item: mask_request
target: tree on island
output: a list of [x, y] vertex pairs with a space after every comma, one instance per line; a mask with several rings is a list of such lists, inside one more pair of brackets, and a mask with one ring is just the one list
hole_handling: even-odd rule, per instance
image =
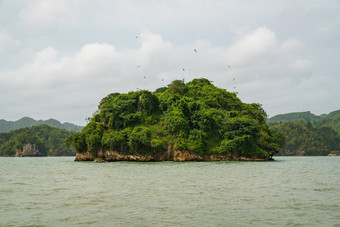
[[186, 83], [181, 80], [175, 80], [166, 87], [160, 88], [153, 92], [145, 90], [130, 92], [126, 94], [113, 93], [102, 99], [98, 106], [98, 110], [81, 132], [74, 134], [67, 139], [68, 143], [74, 146], [77, 153], [78, 160], [94, 160], [98, 158], [109, 161], [120, 160], [121, 154], [128, 160], [136, 160], [131, 157], [150, 157], [146, 159], [135, 159], [152, 161], [167, 160], [176, 160], [175, 156], [179, 152], [191, 154], [190, 158], [183, 158], [183, 160], [213, 160], [212, 155], [218, 156], [222, 160], [268, 160], [279, 151], [283, 144], [284, 138], [282, 134], [269, 128], [265, 120], [266, 114], [260, 104], [245, 104], [233, 93], [214, 86], [209, 80], [202, 78]]

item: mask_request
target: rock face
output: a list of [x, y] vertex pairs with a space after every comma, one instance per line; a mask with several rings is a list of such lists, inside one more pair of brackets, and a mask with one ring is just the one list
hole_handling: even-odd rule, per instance
[[37, 148], [36, 144], [26, 143], [28, 144], [24, 144], [23, 147], [22, 152], [19, 148], [16, 152], [16, 156], [19, 157], [34, 156], [38, 156], [40, 155], [38, 147]]
[[328, 154], [328, 156], [340, 156], [340, 154]]
[[104, 151], [90, 152], [88, 151], [84, 153], [77, 153], [76, 156], [75, 161], [86, 161], [103, 162], [126, 161], [147, 162], [170, 161], [180, 162], [189, 161], [262, 161], [273, 160], [270, 158], [266, 159], [253, 157], [253, 158], [238, 156], [230, 154], [217, 154], [199, 155], [194, 152], [185, 150], [184, 151], [180, 150], [176, 150], [169, 146], [168, 150], [160, 154], [154, 156], [148, 155], [138, 155], [122, 154], [116, 151]]

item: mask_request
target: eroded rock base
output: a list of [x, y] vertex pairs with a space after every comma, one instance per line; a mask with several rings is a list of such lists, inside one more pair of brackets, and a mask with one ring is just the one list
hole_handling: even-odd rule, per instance
[[134, 155], [122, 154], [115, 151], [103, 151], [105, 152], [99, 151], [94, 153], [88, 151], [84, 153], [77, 153], [76, 156], [75, 161], [87, 161], [102, 162], [125, 161], [148, 162], [171, 161], [179, 162], [190, 161], [266, 161], [271, 159], [266, 159], [254, 157], [254, 158], [245, 157], [237, 156], [229, 154], [211, 154], [202, 156], [195, 153], [196, 152], [188, 151], [175, 150], [173, 151], [167, 151], [161, 154], [155, 155], [154, 156], [148, 155]]

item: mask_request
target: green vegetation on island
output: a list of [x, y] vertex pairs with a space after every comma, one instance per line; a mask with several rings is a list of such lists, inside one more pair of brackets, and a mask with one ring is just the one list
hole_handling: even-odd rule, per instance
[[15, 130], [5, 133], [0, 133], [0, 155], [3, 156], [70, 156], [75, 155], [74, 151], [71, 146], [66, 145], [65, 139], [71, 136], [74, 132], [69, 131], [46, 125], [39, 125]]
[[[214, 86], [209, 80], [202, 78], [186, 83], [181, 80], [175, 80], [166, 87], [159, 88], [154, 92], [145, 90], [130, 92], [126, 94], [113, 93], [102, 99], [98, 106], [98, 110], [81, 132], [74, 134], [66, 140], [75, 147], [77, 154], [76, 160], [93, 160], [97, 158], [108, 161], [121, 160], [147, 160], [151, 161], [168, 160], [215, 160], [212, 155], [219, 156], [221, 160], [240, 160], [244, 158], [250, 160], [268, 160], [279, 151], [283, 144], [283, 135], [279, 132], [269, 129], [266, 120], [266, 114], [260, 104], [244, 104], [235, 94]], [[178, 158], [178, 154], [182, 154], [183, 158]], [[133, 158], [137, 156], [150, 158]]]
[[48, 125], [54, 127], [60, 128], [61, 129], [65, 129], [70, 131], [79, 132], [81, 131], [83, 127], [82, 126], [78, 126], [74, 124], [68, 122], [62, 123], [57, 120], [50, 118], [52, 119], [44, 120], [38, 120], [38, 121], [28, 117], [24, 117], [16, 121], [8, 121], [1, 119], [0, 122], [0, 132], [8, 132], [12, 130], [29, 127], [36, 125]]
[[277, 154], [280, 155], [316, 156], [335, 155], [340, 154], [340, 110], [338, 110], [325, 115], [317, 116], [309, 112], [301, 112], [277, 115], [269, 119], [268, 120], [270, 128], [282, 132], [285, 136], [285, 144], [282, 150]]

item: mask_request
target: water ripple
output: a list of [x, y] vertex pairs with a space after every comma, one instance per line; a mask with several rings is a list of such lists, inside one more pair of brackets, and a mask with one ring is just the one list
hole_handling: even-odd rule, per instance
[[155, 163], [137, 163], [125, 162], [105, 163], [73, 162], [73, 158], [0, 158], [1, 171], [7, 173], [0, 176], [0, 226], [178, 226], [340, 226], [340, 192], [340, 159], [325, 157], [279, 157], [277, 162], [203, 162], [175, 163], [171, 162]]

